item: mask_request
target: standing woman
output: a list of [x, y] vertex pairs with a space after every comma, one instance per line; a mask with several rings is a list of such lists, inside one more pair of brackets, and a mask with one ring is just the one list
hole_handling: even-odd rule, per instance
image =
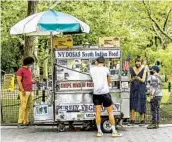
[[135, 61], [135, 66], [132, 68], [130, 68], [131, 80], [130, 97], [130, 104], [131, 116], [131, 120], [130, 124], [134, 125], [135, 123], [136, 116], [136, 112], [139, 112], [141, 116], [141, 120], [140, 125], [144, 125], [145, 124], [145, 120], [146, 104], [146, 84], [145, 86], [146, 73], [145, 68], [141, 66], [141, 60], [140, 58], [136, 58]]

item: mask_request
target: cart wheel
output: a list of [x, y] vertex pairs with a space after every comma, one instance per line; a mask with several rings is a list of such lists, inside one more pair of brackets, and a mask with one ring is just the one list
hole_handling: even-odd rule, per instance
[[60, 124], [57, 126], [57, 130], [60, 132], [64, 132], [65, 130], [65, 125], [64, 124]]
[[102, 118], [101, 128], [104, 133], [108, 133], [112, 132], [111, 125], [108, 118]]

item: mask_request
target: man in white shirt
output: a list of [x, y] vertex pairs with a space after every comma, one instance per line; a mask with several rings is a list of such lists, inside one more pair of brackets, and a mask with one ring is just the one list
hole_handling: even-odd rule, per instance
[[115, 126], [115, 122], [113, 113], [113, 109], [112, 105], [113, 103], [111, 97], [110, 93], [109, 95], [110, 79], [111, 81], [110, 76], [109, 70], [108, 68], [104, 66], [105, 61], [104, 57], [100, 56], [102, 57], [97, 58], [96, 63], [97, 61], [97, 65], [96, 66], [91, 68], [90, 70], [90, 74], [92, 78], [94, 85], [93, 100], [94, 104], [96, 107], [96, 123], [98, 131], [97, 136], [99, 137], [103, 136], [103, 134], [100, 126], [101, 122], [101, 115], [102, 103], [105, 108], [106, 108], [109, 115], [109, 120], [112, 126], [112, 136], [115, 137], [123, 136], [117, 132]]

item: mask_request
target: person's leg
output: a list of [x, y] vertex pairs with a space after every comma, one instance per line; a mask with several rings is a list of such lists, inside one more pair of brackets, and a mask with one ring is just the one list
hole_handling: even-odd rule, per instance
[[31, 110], [33, 106], [33, 96], [32, 92], [26, 92], [26, 94], [28, 97], [28, 99], [26, 109], [26, 114], [24, 119], [24, 123], [25, 125], [29, 124], [29, 115]]
[[134, 125], [135, 124], [136, 112], [134, 109], [131, 109], [131, 113], [130, 111], [131, 115], [131, 119], [128, 125], [129, 126]]
[[[144, 125], [145, 123], [145, 119], [146, 105], [146, 93], [142, 94], [144, 96], [140, 97], [142, 98], [141, 105], [141, 125]], [[146, 92], [146, 91], [145, 90], [145, 92]]]
[[22, 107], [23, 115], [23, 124], [26, 124], [27, 119], [26, 121], [27, 112], [27, 108], [29, 96], [29, 93], [27, 92], [25, 92], [25, 98], [24, 96], [25, 100], [24, 98]]
[[141, 121], [144, 121], [145, 119], [145, 113], [142, 113], [141, 116]]
[[101, 133], [102, 135], [101, 124], [101, 112], [102, 106], [100, 105], [96, 105], [96, 123], [98, 131], [98, 133]]
[[112, 99], [110, 94], [105, 94], [104, 97], [103, 104], [104, 108], [105, 106], [109, 116], [109, 121], [112, 126], [112, 136], [114, 137], [118, 137], [123, 136], [121, 134], [117, 133], [115, 126], [115, 121], [113, 113], [113, 108], [112, 103], [113, 105]]
[[156, 105], [155, 104], [156, 102], [154, 97], [153, 99], [151, 99], [150, 103], [151, 107], [152, 121], [152, 123], [146, 128], [151, 129], [157, 128], [156, 127], [156, 123], [155, 125], [156, 119]]
[[131, 112], [131, 120], [135, 121], [136, 115], [136, 111], [132, 109]]
[[144, 126], [145, 124], [145, 113], [141, 113], [140, 116], [141, 114], [141, 120], [139, 126]]
[[100, 137], [103, 135], [101, 128], [101, 117], [102, 103], [102, 96], [100, 95], [95, 95], [94, 93], [93, 98], [93, 102], [95, 106], [96, 110], [96, 124], [98, 131], [97, 136]]
[[160, 118], [160, 109], [161, 97], [157, 97], [157, 118], [156, 127], [159, 128]]
[[151, 109], [152, 119], [152, 123], [155, 123], [156, 119], [156, 110], [155, 99], [153, 98], [151, 102]]
[[115, 126], [115, 121], [113, 113], [113, 109], [112, 105], [108, 107], [106, 107], [106, 111], [107, 110], [109, 117], [109, 121], [112, 126], [112, 133], [117, 133]]
[[24, 101], [25, 97], [23, 93], [21, 92], [19, 92], [20, 97], [20, 101], [19, 112], [18, 120], [18, 124], [23, 124], [23, 113], [22, 108]]

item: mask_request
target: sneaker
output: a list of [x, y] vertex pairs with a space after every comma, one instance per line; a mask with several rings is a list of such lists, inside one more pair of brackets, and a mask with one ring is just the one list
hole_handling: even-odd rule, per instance
[[128, 125], [128, 126], [135, 125], [135, 120], [131, 120], [129, 124]]
[[157, 129], [157, 127], [155, 123], [151, 123], [153, 124], [148, 125], [147, 129]]
[[30, 124], [30, 122], [23, 124], [25, 126], [29, 126]]
[[122, 137], [122, 134], [118, 133], [112, 133], [112, 137]]
[[140, 126], [144, 126], [145, 124], [145, 120], [142, 120], [139, 125]]
[[24, 129], [26, 127], [21, 123], [19, 123], [18, 126], [19, 129]]
[[99, 132], [97, 133], [97, 137], [102, 137], [103, 135], [103, 133]]

